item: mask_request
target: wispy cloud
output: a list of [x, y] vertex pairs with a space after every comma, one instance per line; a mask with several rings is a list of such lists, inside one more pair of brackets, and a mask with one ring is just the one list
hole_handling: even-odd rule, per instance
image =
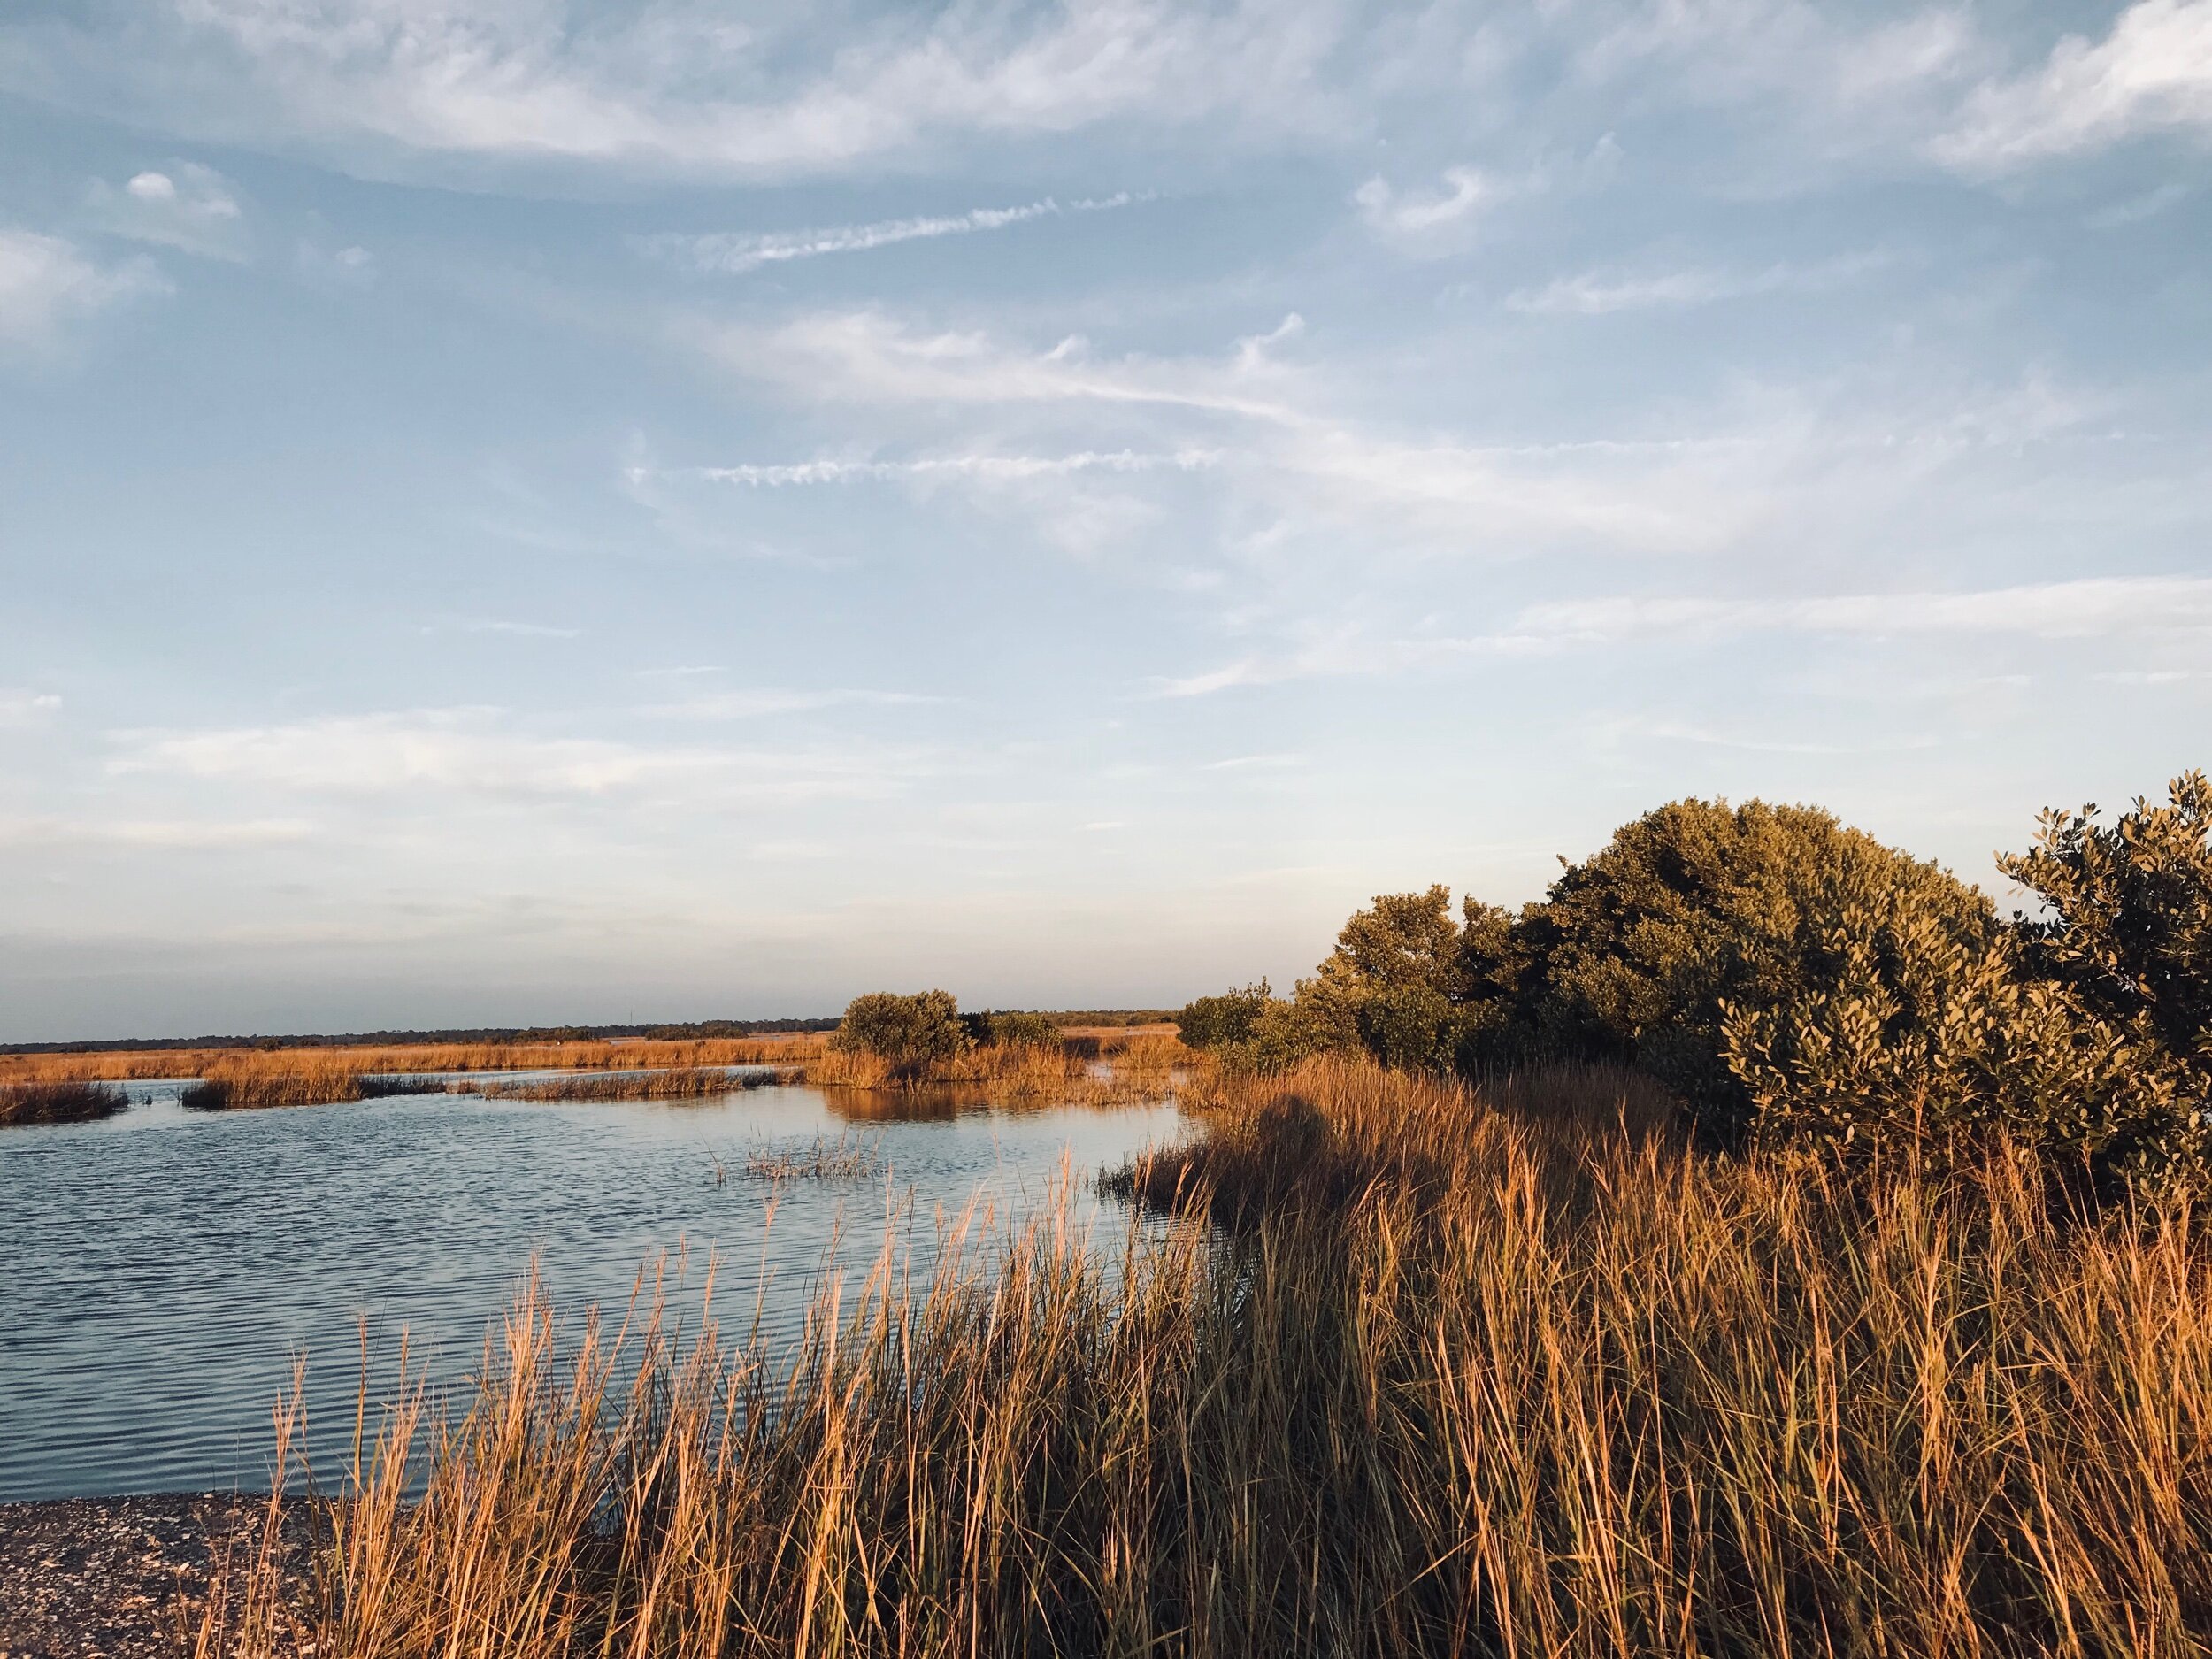
[[1183, 677], [1168, 677], [1158, 682], [1152, 695], [1165, 698], [1182, 698], [1204, 696], [1243, 686], [1266, 683], [1284, 676], [1256, 658], [1245, 658], [1223, 667]]
[[280, 725], [116, 733], [119, 751], [108, 765], [115, 775], [164, 773], [314, 793], [408, 795], [442, 791], [520, 797], [682, 798], [769, 803], [830, 797], [868, 798], [892, 793], [919, 764], [915, 757], [881, 749], [735, 750], [722, 747], [647, 745], [598, 738], [539, 736], [513, 730], [496, 709], [452, 708], [342, 716]]
[[168, 280], [150, 261], [138, 257], [113, 265], [98, 262], [65, 238], [0, 227], [0, 344], [40, 349], [55, 345], [70, 325], [135, 299], [171, 291]]
[[59, 695], [0, 689], [0, 728], [27, 726], [45, 720], [59, 711], [63, 701]]
[[1319, 79], [1343, 44], [1349, 23], [1321, 7], [1186, 8], [1163, 0], [1108, 0], [1031, 10], [949, 8], [926, 21], [902, 13], [824, 33], [806, 12], [734, 19], [726, 8], [677, 0], [618, 19], [582, 16], [564, 7], [469, 0], [429, 9], [407, 0], [200, 0], [133, 23], [134, 51], [95, 21], [42, 28], [18, 50], [17, 75], [37, 85], [65, 79], [116, 107], [160, 111], [176, 126], [215, 136], [320, 140], [365, 150], [598, 163], [670, 172], [759, 178], [822, 172], [971, 137], [1064, 134], [1113, 121], [1183, 127], [1210, 120], [1270, 131], [1309, 128], [1332, 111]]
[[1708, 643], [1759, 634], [1824, 634], [1868, 638], [1951, 636], [2047, 640], [2212, 641], [2212, 577], [2142, 577], [2083, 580], [1955, 592], [1910, 591], [1779, 598], [1617, 595], [1527, 605], [1503, 627], [1486, 633], [1381, 635], [1351, 626], [1321, 629], [1291, 649], [1248, 654], [1221, 668], [1154, 682], [1151, 696], [1186, 698], [1313, 678], [1388, 675], [1480, 660], [1545, 658], [1582, 650], [1655, 641]]
[[933, 695], [847, 688], [812, 691], [756, 688], [711, 694], [677, 703], [648, 706], [639, 711], [651, 717], [695, 720], [742, 720], [789, 713], [810, 712], [845, 707], [895, 707], [941, 703], [946, 699]]
[[1509, 187], [1472, 166], [1456, 165], [1443, 170], [1440, 189], [1409, 192], [1395, 188], [1379, 175], [1371, 178], [1354, 193], [1353, 199], [1371, 226], [1386, 231], [1417, 234], [1432, 232], [1460, 222], [1511, 193]]
[[2056, 639], [2212, 630], [2212, 577], [2116, 577], [2078, 580], [1969, 591], [1863, 594], [1795, 598], [1608, 597], [1536, 605], [1521, 611], [1511, 633], [1517, 636], [1565, 643], [1601, 644], [1637, 638], [1671, 637], [1711, 638], [1763, 631], [1868, 634], [2010, 634]]
[[1999, 172], [2041, 158], [2101, 147], [2156, 131], [2193, 133], [2200, 139], [2212, 134], [2212, 0], [2139, 0], [2120, 14], [2101, 42], [2071, 35], [2060, 42], [2040, 69], [2018, 78], [1985, 81], [1968, 98], [1959, 119], [1932, 147], [1939, 160], [1969, 172]]
[[301, 274], [311, 280], [357, 290], [373, 288], [380, 277], [379, 264], [371, 250], [359, 245], [348, 245], [332, 249], [313, 241], [302, 241], [295, 250], [295, 265]]
[[1762, 736], [1678, 722], [1638, 720], [1623, 723], [1614, 735], [1757, 753], [1816, 757], [1923, 751], [1940, 746], [1944, 739], [1931, 733], [1838, 743]]
[[1693, 307], [1732, 299], [1788, 291], [1828, 291], [1886, 263], [1881, 254], [1864, 254], [1809, 265], [1777, 263], [1762, 268], [1689, 267], [1639, 273], [1592, 271], [1558, 279], [1541, 288], [1514, 292], [1505, 302], [1509, 309], [1533, 314], [1594, 316], [1624, 311]]
[[2139, 195], [2119, 201], [2087, 215], [2084, 222], [2094, 229], [2115, 229], [2149, 220], [2185, 201], [2191, 193], [2191, 186], [2170, 180]]
[[96, 180], [88, 190], [88, 208], [96, 226], [111, 234], [167, 246], [197, 256], [235, 261], [246, 257], [250, 246], [245, 214], [234, 186], [214, 168], [182, 160], [137, 173], [119, 188]]
[[424, 625], [420, 631], [426, 635], [444, 633], [502, 635], [523, 638], [555, 639], [565, 640], [580, 637], [583, 631], [579, 627], [548, 625], [519, 620], [491, 618], [446, 618]]
[[303, 841], [316, 833], [312, 821], [294, 818], [238, 820], [137, 819], [76, 820], [56, 818], [0, 818], [0, 847], [73, 849], [88, 847], [140, 849], [160, 852], [177, 851], [253, 849]]
[[663, 234], [638, 239], [638, 246], [648, 254], [703, 272], [741, 275], [773, 265], [835, 254], [862, 251], [904, 242], [999, 230], [1038, 219], [1118, 210], [1138, 198], [1122, 191], [1104, 198], [1071, 200], [1064, 204], [1049, 196], [1025, 204], [1002, 208], [979, 208], [950, 216], [919, 216], [838, 227], [764, 234]]
[[[1225, 355], [1103, 357], [1079, 335], [1027, 350], [983, 332], [923, 331], [876, 310], [814, 313], [767, 330], [710, 332], [705, 344], [722, 362], [813, 398], [878, 407], [1070, 405], [1183, 416], [1209, 437], [1225, 423], [1242, 428], [1234, 446], [1199, 441], [1174, 451], [1080, 451], [1071, 457], [953, 458], [926, 464], [953, 474], [1047, 477], [1060, 472], [1194, 471], [1217, 465], [1305, 516], [1394, 511], [1419, 534], [1467, 541], [1532, 534], [1611, 536], [1637, 546], [1704, 546], [1750, 509], [1743, 478], [1710, 478], [1683, 467], [1694, 444], [1517, 448], [1409, 440], [1334, 413], [1327, 388], [1281, 349], [1304, 331], [1295, 314], [1272, 331], [1239, 338]], [[833, 460], [764, 471], [729, 469], [730, 480], [759, 485], [816, 483], [907, 474], [876, 470], [906, 464]]]
[[1125, 356], [1101, 360], [1085, 336], [1070, 334], [1043, 350], [1013, 344], [983, 331], [919, 328], [879, 308], [810, 312], [765, 328], [714, 326], [684, 329], [679, 343], [704, 350], [738, 373], [775, 382], [810, 399], [877, 403], [995, 404], [1055, 402], [1171, 407], [1279, 421], [1293, 412], [1273, 393], [1279, 380], [1265, 346], [1285, 332], [1241, 341], [1230, 361]]
[[787, 464], [746, 464], [686, 469], [683, 475], [708, 481], [766, 488], [949, 479], [988, 481], [1019, 481], [1086, 472], [1133, 473], [1164, 470], [1192, 472], [1212, 467], [1221, 460], [1220, 451], [1192, 449], [1165, 453], [1084, 451], [1053, 457], [982, 455], [937, 456], [902, 461], [821, 460]]

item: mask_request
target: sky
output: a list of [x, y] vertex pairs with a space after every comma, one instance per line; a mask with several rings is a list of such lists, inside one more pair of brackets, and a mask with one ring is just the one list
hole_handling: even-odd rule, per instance
[[1763, 0], [885, 5], [496, 0], [17, 0], [0, 14], [0, 1041], [831, 1013], [860, 991], [942, 985], [969, 1006], [1162, 1006], [1264, 974], [1284, 989], [1371, 895], [1437, 883], [1517, 903], [1640, 811], [1686, 795], [1815, 803], [2005, 897], [1992, 853], [2026, 844], [2045, 806], [2123, 803], [2212, 756], [2212, 0], [1894, 6]]

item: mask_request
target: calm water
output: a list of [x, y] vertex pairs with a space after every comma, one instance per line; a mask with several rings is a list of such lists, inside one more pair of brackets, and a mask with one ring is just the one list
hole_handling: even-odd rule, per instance
[[[1076, 1177], [1078, 1205], [1109, 1240], [1123, 1224], [1090, 1196], [1089, 1176], [1179, 1129], [1174, 1110], [994, 1111], [892, 1097], [777, 1087], [687, 1102], [525, 1103], [440, 1094], [252, 1113], [188, 1114], [160, 1086], [136, 1088], [134, 1109], [102, 1125], [0, 1129], [0, 1500], [265, 1485], [272, 1405], [301, 1351], [309, 1356], [310, 1448], [317, 1470], [338, 1472], [349, 1439], [364, 1316], [375, 1348], [388, 1356], [403, 1326], [436, 1378], [461, 1377], [535, 1259], [565, 1314], [594, 1301], [620, 1308], [641, 1265], [660, 1252], [683, 1252], [695, 1291], [710, 1253], [719, 1261], [715, 1304], [727, 1320], [749, 1313], [765, 1262], [770, 1326], [786, 1331], [826, 1268], [855, 1272], [879, 1250], [888, 1211], [917, 1257], [927, 1260], [939, 1228], [980, 1194], [1002, 1225], [1047, 1202], [1064, 1166]], [[869, 1179], [791, 1181], [772, 1186], [741, 1171], [749, 1151], [804, 1151], [818, 1139], [873, 1147], [885, 1170]]]

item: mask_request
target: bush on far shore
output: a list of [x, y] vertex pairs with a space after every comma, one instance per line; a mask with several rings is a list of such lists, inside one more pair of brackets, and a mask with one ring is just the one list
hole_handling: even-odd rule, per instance
[[828, 1043], [833, 1051], [874, 1054], [901, 1071], [917, 1071], [957, 1054], [970, 1041], [952, 993], [933, 989], [910, 995], [875, 992], [853, 998]]
[[959, 1016], [969, 1041], [976, 1046], [1049, 1047], [1061, 1041], [1059, 1028], [1048, 1016], [1036, 1012], [987, 1010]]

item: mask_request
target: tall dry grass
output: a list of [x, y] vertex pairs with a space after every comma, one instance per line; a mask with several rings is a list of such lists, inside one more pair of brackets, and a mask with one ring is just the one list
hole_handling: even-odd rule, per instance
[[116, 1115], [126, 1110], [128, 1102], [123, 1090], [102, 1084], [72, 1081], [0, 1084], [0, 1125], [92, 1122]]
[[1186, 1047], [1171, 1034], [1139, 1031], [1079, 1034], [1052, 1044], [982, 1044], [917, 1067], [900, 1067], [872, 1052], [828, 1050], [805, 1064], [804, 1080], [816, 1086], [869, 1089], [973, 1088], [997, 1101], [1043, 1100], [1054, 1103], [1102, 1105], [1164, 1096], [1174, 1087], [1213, 1069], [1211, 1057]]
[[789, 1082], [797, 1075], [797, 1069], [735, 1072], [718, 1067], [682, 1067], [655, 1071], [595, 1075], [576, 1075], [510, 1082], [487, 1081], [480, 1089], [488, 1098], [541, 1102], [600, 1102], [637, 1100], [695, 1099], [722, 1096], [744, 1090]]
[[319, 1654], [368, 1656], [874, 1655], [2183, 1655], [2212, 1648], [2212, 1259], [2186, 1210], [2068, 1216], [2035, 1164], [2000, 1148], [1968, 1175], [1693, 1157], [1671, 1132], [1664, 1103], [1624, 1076], [1553, 1073], [1470, 1091], [1332, 1063], [1223, 1089], [1211, 1133], [1127, 1171], [1122, 1185], [1175, 1214], [1101, 1256], [1055, 1216], [1002, 1249], [952, 1250], [926, 1282], [909, 1284], [890, 1255], [856, 1297], [826, 1289], [795, 1354], [676, 1325], [657, 1304], [565, 1350], [541, 1298], [517, 1308], [463, 1415], [439, 1417], [419, 1390], [395, 1402], [334, 1517]]
[[391, 1095], [442, 1093], [445, 1086], [434, 1080], [390, 1077], [364, 1072], [340, 1062], [280, 1066], [257, 1061], [219, 1062], [207, 1067], [200, 1078], [180, 1090], [179, 1102], [188, 1110], [209, 1111], [273, 1109], [326, 1104]]
[[822, 1050], [826, 1039], [819, 1033], [795, 1033], [787, 1037], [512, 1044], [480, 1044], [135, 1050], [80, 1054], [37, 1053], [0, 1056], [0, 1084], [63, 1080], [134, 1080], [206, 1077], [214, 1071], [296, 1074], [334, 1070], [368, 1074], [405, 1074], [527, 1070], [626, 1070], [800, 1063]]

